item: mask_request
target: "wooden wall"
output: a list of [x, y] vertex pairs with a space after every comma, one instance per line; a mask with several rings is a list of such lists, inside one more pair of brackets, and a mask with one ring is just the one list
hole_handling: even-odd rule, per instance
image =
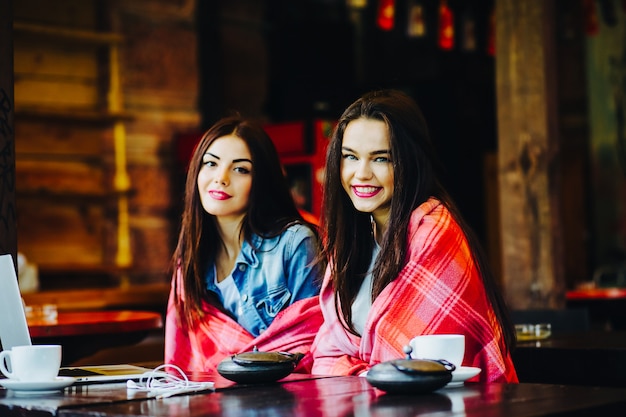
[[[173, 2], [114, 2], [94, 0], [60, 0], [53, 3], [43, 0], [25, 0], [15, 3], [15, 53], [16, 153], [19, 250], [39, 266], [42, 287], [83, 286], [165, 281], [177, 226], [174, 190], [172, 168], [174, 164], [173, 141], [177, 133], [197, 128], [199, 123], [197, 107], [198, 73], [193, 0]], [[125, 243], [119, 238], [126, 233], [128, 238]]]
[[588, 154], [589, 138], [585, 39], [585, 16], [581, 4], [565, 0], [543, 1], [526, 0], [520, 1], [500, 0], [497, 5], [499, 23], [497, 32], [498, 44], [497, 76], [498, 92], [498, 190], [503, 282], [510, 303], [515, 309], [564, 307], [566, 290], [591, 280], [593, 267], [590, 258], [591, 236], [589, 226], [590, 175]]

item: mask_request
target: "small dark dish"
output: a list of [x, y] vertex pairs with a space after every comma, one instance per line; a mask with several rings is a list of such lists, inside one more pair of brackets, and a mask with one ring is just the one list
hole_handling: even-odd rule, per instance
[[431, 392], [443, 387], [451, 381], [452, 377], [452, 371], [456, 370], [453, 364], [445, 360], [411, 359], [410, 355], [412, 351], [411, 346], [406, 346], [403, 350], [407, 355], [405, 359], [400, 359], [384, 362], [376, 365], [371, 368], [367, 374], [366, 379], [373, 386], [388, 393], [401, 394], [419, 394]]
[[254, 383], [273, 382], [285, 377], [294, 371], [297, 365], [304, 355], [300, 353], [276, 352], [260, 352], [256, 348], [252, 351], [236, 354], [221, 361], [218, 365], [217, 369], [220, 375], [229, 380], [239, 383]]

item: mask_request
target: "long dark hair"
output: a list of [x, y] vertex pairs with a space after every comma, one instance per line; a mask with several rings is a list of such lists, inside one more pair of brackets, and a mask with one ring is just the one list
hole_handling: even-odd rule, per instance
[[367, 93], [348, 107], [342, 115], [333, 133], [327, 152], [322, 224], [324, 228], [323, 249], [322, 257], [330, 262], [332, 278], [337, 296], [335, 307], [344, 327], [352, 333], [357, 333], [352, 325], [351, 307], [369, 267], [374, 245], [370, 214], [357, 211], [341, 185], [342, 140], [346, 127], [351, 121], [361, 118], [384, 121], [388, 129], [394, 173], [394, 190], [390, 204], [389, 224], [381, 243], [381, 249], [373, 270], [373, 283], [372, 298], [376, 298], [388, 284], [396, 278], [406, 263], [407, 233], [412, 212], [431, 197], [435, 197], [447, 207], [467, 238], [473, 257], [484, 283], [488, 298], [502, 328], [507, 349], [515, 345], [515, 335], [504, 300], [498, 288], [478, 239], [439, 180], [441, 169], [422, 113], [415, 101], [405, 93], [395, 90], [383, 90]]
[[253, 234], [268, 237], [277, 236], [294, 223], [302, 223], [314, 228], [303, 220], [294, 202], [275, 147], [271, 139], [259, 124], [236, 116], [220, 119], [204, 134], [195, 149], [189, 165], [185, 188], [184, 208], [177, 246], [172, 258], [172, 270], [182, 272], [184, 296], [182, 303], [185, 318], [192, 321], [197, 315], [202, 316], [201, 304], [203, 299], [216, 303], [208, 296], [204, 279], [209, 264], [215, 259], [218, 249], [222, 244], [217, 229], [216, 217], [205, 211], [201, 203], [197, 182], [203, 156], [214, 141], [222, 136], [233, 135], [242, 139], [248, 147], [251, 155], [253, 169], [252, 182], [247, 212], [244, 217], [241, 231], [243, 238], [250, 242]]

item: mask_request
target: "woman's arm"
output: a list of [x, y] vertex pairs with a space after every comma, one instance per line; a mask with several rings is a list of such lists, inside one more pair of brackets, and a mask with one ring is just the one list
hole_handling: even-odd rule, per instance
[[325, 320], [315, 338], [312, 348], [314, 359], [312, 373], [318, 375], [359, 375], [370, 368], [370, 364], [364, 361], [343, 351], [334, 343], [337, 338], [333, 336], [332, 326], [332, 322]]
[[321, 275], [320, 266], [314, 263], [318, 253], [318, 245], [317, 238], [310, 228], [302, 225], [292, 226], [294, 235], [291, 244], [287, 246], [284, 260], [287, 277], [287, 285], [292, 295], [290, 303], [303, 299], [318, 295], [321, 285]]

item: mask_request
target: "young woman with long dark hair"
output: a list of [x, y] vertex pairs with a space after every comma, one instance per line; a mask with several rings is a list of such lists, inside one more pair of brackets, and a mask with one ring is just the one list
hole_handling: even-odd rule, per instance
[[413, 337], [423, 334], [458, 333], [466, 335], [466, 347], [463, 365], [481, 368], [478, 380], [516, 382], [517, 378], [510, 354], [516, 338], [505, 305], [478, 241], [439, 179], [435, 153], [430, 140], [426, 123], [418, 106], [410, 96], [395, 89], [366, 93], [346, 109], [339, 120], [328, 148], [324, 189], [323, 234], [323, 257], [329, 261], [320, 297], [321, 306], [325, 321], [313, 345], [314, 361], [313, 372], [319, 374], [362, 374], [377, 363], [402, 357], [404, 348]]
[[293, 200], [274, 145], [260, 125], [238, 117], [229, 117], [219, 121], [206, 132], [197, 146], [189, 164], [181, 229], [172, 262], [174, 274], [166, 321], [166, 339], [165, 360], [187, 370], [212, 370], [225, 358], [236, 353], [257, 349], [267, 351], [282, 350], [305, 354], [299, 365], [299, 371], [308, 372], [311, 366], [310, 346], [322, 320], [317, 299], [321, 280], [318, 276], [320, 265], [312, 263], [318, 255], [318, 237], [314, 227], [303, 220]]

